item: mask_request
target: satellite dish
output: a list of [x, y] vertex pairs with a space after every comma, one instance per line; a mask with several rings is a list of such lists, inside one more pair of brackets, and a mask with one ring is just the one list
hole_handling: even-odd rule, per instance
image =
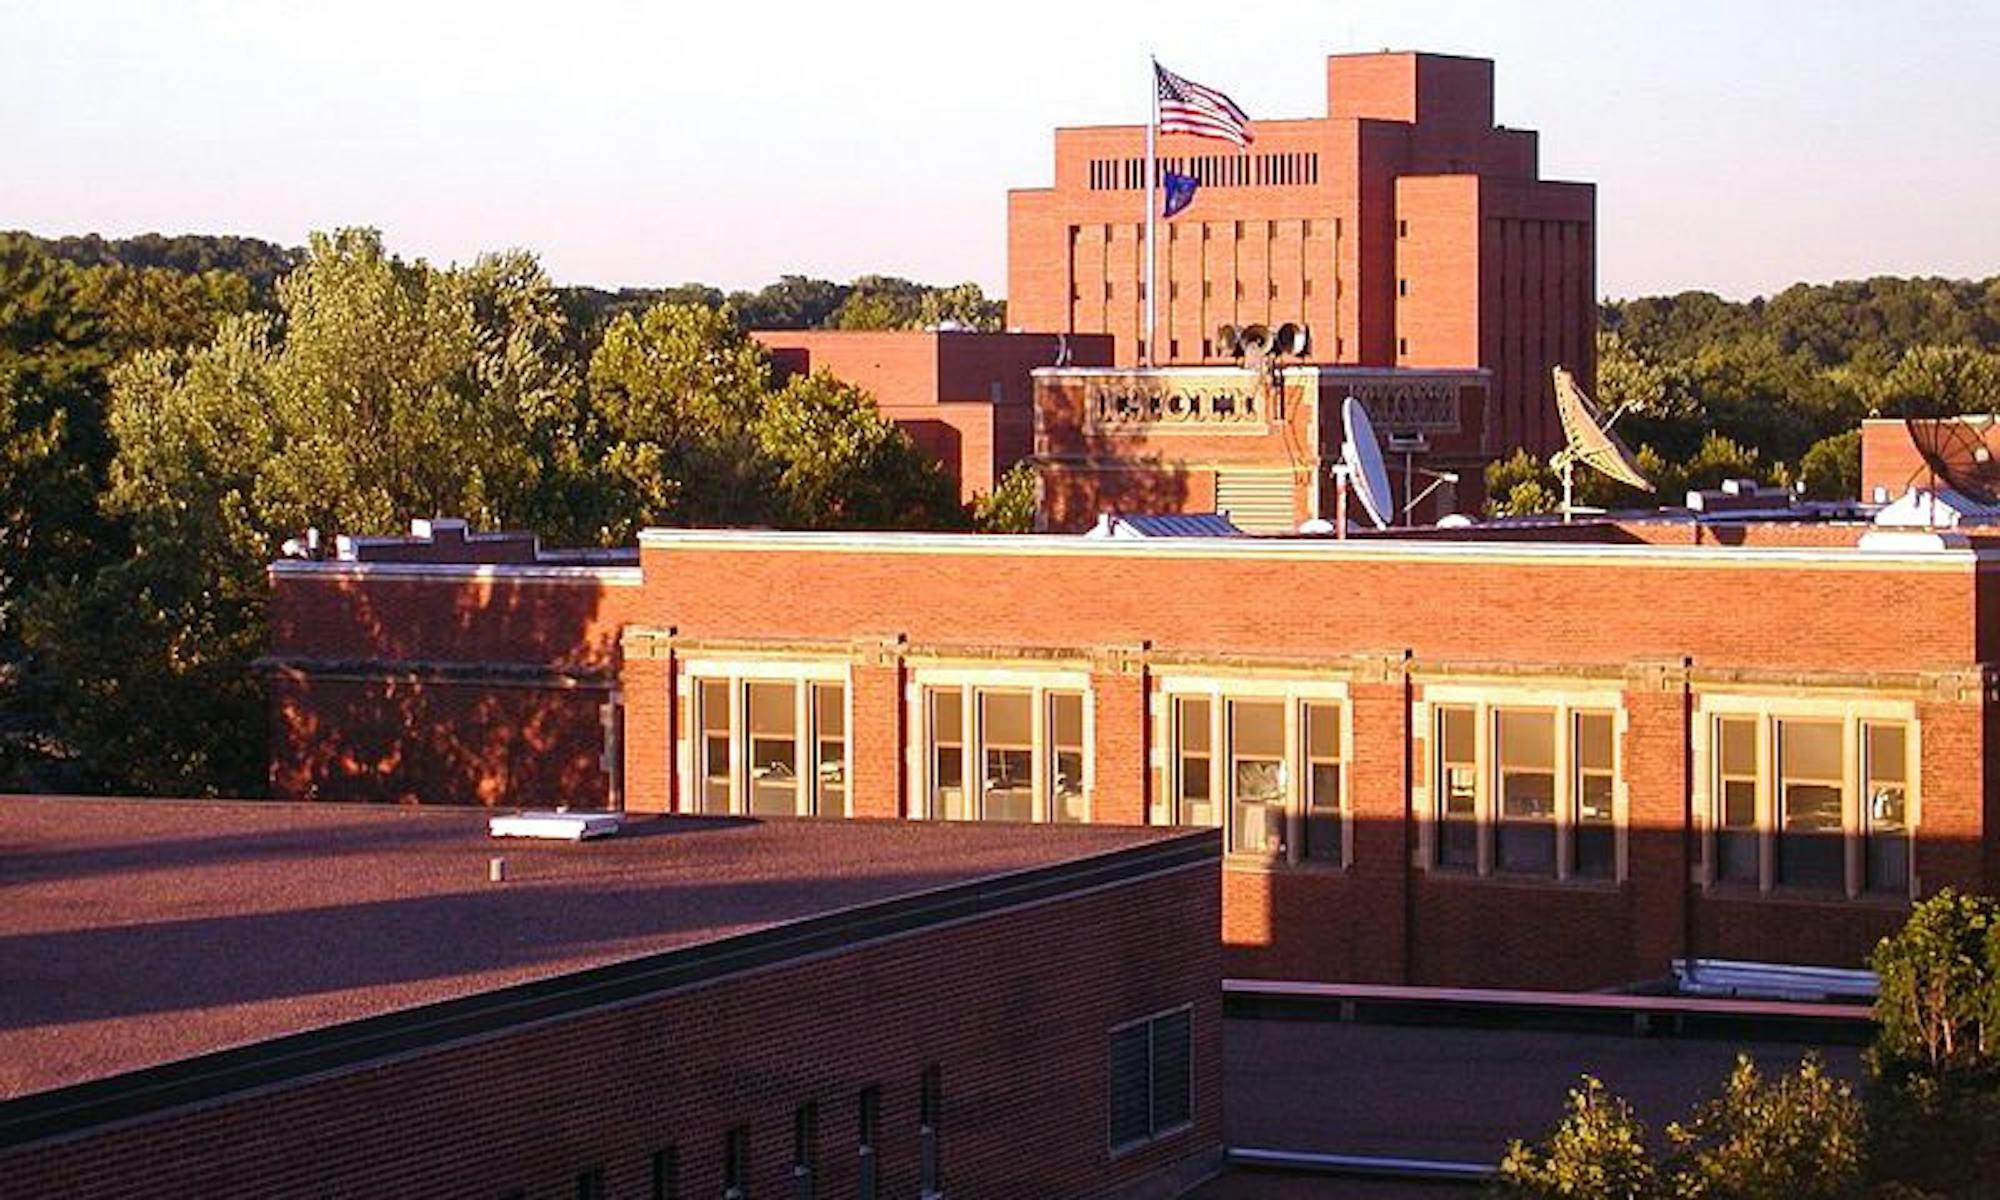
[[1218, 355], [1231, 358], [1241, 358], [1244, 352], [1242, 340], [1242, 333], [1238, 326], [1231, 324], [1223, 324], [1217, 328], [1215, 343]]
[[1555, 454], [1551, 462], [1561, 476], [1563, 488], [1563, 511], [1566, 522], [1572, 510], [1573, 474], [1575, 465], [1580, 463], [1617, 481], [1650, 493], [1655, 489], [1640, 470], [1632, 453], [1610, 429], [1610, 422], [1603, 420], [1565, 367], [1557, 365], [1552, 370], [1558, 415], [1566, 436], [1566, 446]]
[[1345, 438], [1340, 455], [1348, 470], [1352, 486], [1364, 509], [1377, 528], [1387, 528], [1390, 523], [1387, 517], [1393, 503], [1390, 485], [1380, 447], [1366, 410], [1358, 399], [1351, 395], [1342, 402], [1342, 419]]
[[1933, 490], [1940, 484], [1980, 504], [2000, 504], [2000, 466], [1985, 438], [1994, 425], [1993, 417], [1952, 416], [1933, 418], [1905, 417], [1905, 425], [1911, 440], [1933, 480]]

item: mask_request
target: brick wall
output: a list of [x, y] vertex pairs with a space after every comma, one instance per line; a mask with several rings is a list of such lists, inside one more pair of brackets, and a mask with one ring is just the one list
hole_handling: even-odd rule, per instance
[[[858, 947], [832, 955], [464, 1044], [443, 1047], [91, 1134], [0, 1153], [6, 1194], [92, 1198], [156, 1196], [524, 1196], [534, 1200], [569, 1200], [581, 1170], [602, 1167], [609, 1197], [650, 1196], [649, 1155], [671, 1146], [679, 1151], [682, 1196], [721, 1194], [725, 1130], [751, 1126], [751, 1197], [792, 1196], [793, 1110], [807, 1100], [819, 1105], [821, 1190], [824, 1200], [854, 1198], [858, 1092], [881, 1086], [880, 1195], [905, 1198], [918, 1194], [918, 1077], [929, 1063], [942, 1067], [941, 1167], [945, 1194], [962, 1199], [1108, 1195], [1163, 1171], [1207, 1172], [1220, 1158], [1222, 1115], [1217, 873], [1213, 864]], [[1115, 1159], [1106, 1153], [1106, 1036], [1109, 1026], [1191, 1002], [1195, 1013], [1194, 1128]]]

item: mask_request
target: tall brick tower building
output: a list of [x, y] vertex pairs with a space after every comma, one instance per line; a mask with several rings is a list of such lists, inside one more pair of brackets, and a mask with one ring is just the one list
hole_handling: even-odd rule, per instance
[[[1325, 118], [1256, 120], [1250, 149], [1175, 133], [1160, 137], [1162, 167], [1201, 181], [1194, 204], [1158, 228], [1155, 363], [1191, 364], [1221, 361], [1213, 333], [1222, 324], [1297, 322], [1310, 328], [1312, 361], [1360, 367], [1484, 369], [1493, 377], [1484, 433], [1491, 451], [1523, 447], [1542, 455], [1561, 445], [1548, 369], [1560, 362], [1594, 385], [1595, 284], [1594, 185], [1539, 179], [1537, 133], [1494, 126], [1492, 61], [1421, 53], [1383, 53], [1330, 56]], [[1120, 365], [1141, 362], [1144, 323], [1145, 126], [1061, 128], [1055, 134], [1054, 186], [1009, 193], [1008, 323], [1014, 329], [1113, 334]]]

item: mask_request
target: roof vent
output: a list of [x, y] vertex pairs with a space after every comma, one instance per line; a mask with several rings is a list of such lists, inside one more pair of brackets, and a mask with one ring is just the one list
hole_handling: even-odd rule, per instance
[[489, 835], [495, 837], [518, 837], [551, 840], [578, 841], [615, 834], [623, 823], [620, 814], [608, 812], [574, 812], [559, 810], [555, 811], [526, 811], [513, 815], [493, 816], [489, 822]]

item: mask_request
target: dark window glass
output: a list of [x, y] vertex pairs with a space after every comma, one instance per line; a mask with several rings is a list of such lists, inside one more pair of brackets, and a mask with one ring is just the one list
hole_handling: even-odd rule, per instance
[[1150, 1134], [1150, 1041], [1148, 1025], [1141, 1023], [1115, 1031], [1110, 1035], [1109, 1058], [1109, 1142], [1114, 1148], [1146, 1139]]
[[1780, 832], [1777, 879], [1783, 885], [1819, 888], [1843, 888], [1845, 881], [1845, 856], [1842, 825], [1842, 725], [1829, 721], [1780, 721], [1778, 726], [1780, 771]]
[[651, 1200], [681, 1200], [680, 1166], [677, 1148], [670, 1147], [654, 1153], [651, 1157]]
[[1575, 805], [1573, 833], [1573, 870], [1576, 875], [1589, 878], [1608, 878], [1615, 874], [1616, 860], [1614, 825], [1615, 758], [1612, 714], [1606, 713], [1578, 713], [1574, 719]]
[[1716, 721], [1717, 771], [1716, 851], [1715, 876], [1720, 881], [1756, 884], [1761, 879], [1757, 810], [1757, 724], [1755, 718], [1721, 718]]
[[576, 1180], [575, 1194], [578, 1200], [606, 1200], [606, 1186], [604, 1170], [601, 1166], [591, 1166], [578, 1173]]
[[1470, 868], [1477, 866], [1477, 783], [1475, 714], [1470, 708], [1448, 708], [1438, 711], [1438, 733], [1437, 862], [1442, 866]]
[[1866, 781], [1864, 818], [1866, 885], [1870, 891], [1907, 894], [1909, 887], [1909, 845], [1906, 742], [1904, 726], [1891, 724], [1872, 724], [1865, 726]]

